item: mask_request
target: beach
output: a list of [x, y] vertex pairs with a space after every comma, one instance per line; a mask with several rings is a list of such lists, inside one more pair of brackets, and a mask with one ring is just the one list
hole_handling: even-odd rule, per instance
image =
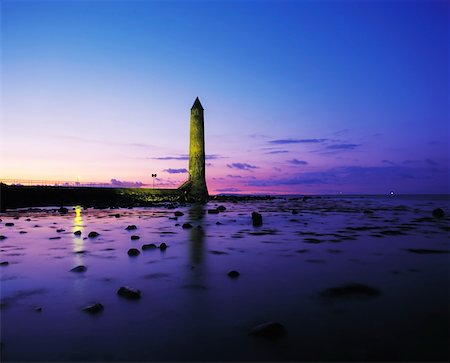
[[[10, 210], [0, 214], [1, 328], [1, 360], [5, 362], [22, 361], [399, 361], [447, 361], [449, 357], [449, 227], [450, 197], [428, 195], [406, 196], [281, 196], [271, 199], [217, 198], [204, 205], [164, 203], [149, 207], [95, 209], [72, 206]], [[253, 226], [252, 212], [261, 213], [263, 225]], [[117, 293], [124, 287], [137, 294]], [[432, 212], [442, 207], [444, 217]]]

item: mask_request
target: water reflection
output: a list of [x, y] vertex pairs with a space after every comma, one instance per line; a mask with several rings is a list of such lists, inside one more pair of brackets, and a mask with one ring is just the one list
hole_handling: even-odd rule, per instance
[[81, 264], [81, 258], [79, 253], [78, 252], [82, 251], [84, 246], [84, 243], [82, 235], [83, 230], [83, 221], [81, 213], [82, 208], [80, 206], [76, 206], [75, 209], [75, 215], [72, 232], [80, 231], [81, 235], [73, 235], [73, 252], [75, 252], [75, 261], [77, 264]]
[[203, 221], [203, 217], [205, 213], [204, 206], [200, 204], [196, 204], [191, 207], [188, 212], [189, 219], [194, 227], [190, 230], [189, 250], [190, 262], [193, 265], [200, 265], [203, 263], [204, 255], [204, 239], [205, 233]]

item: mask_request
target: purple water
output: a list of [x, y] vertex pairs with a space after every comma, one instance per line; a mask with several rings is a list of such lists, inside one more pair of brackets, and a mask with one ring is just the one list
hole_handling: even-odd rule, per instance
[[[1, 361], [385, 361], [444, 361], [448, 359], [449, 319], [449, 226], [450, 198], [433, 196], [397, 197], [326, 197], [307, 200], [286, 197], [273, 200], [221, 203], [227, 210], [218, 214], [207, 214], [219, 204], [176, 208], [185, 214], [174, 221], [174, 210], [162, 207], [104, 210], [75, 208], [61, 216], [54, 207], [39, 211], [11, 211], [0, 215], [0, 234], [8, 237], [0, 241], [1, 261], [10, 263], [1, 267]], [[378, 289], [379, 296], [345, 296], [332, 298], [321, 295], [326, 289], [348, 284], [359, 283]], [[277, 340], [248, 335], [253, 327], [266, 321], [278, 321], [286, 327], [286, 334]], [[116, 295], [118, 288], [125, 285], [142, 290], [142, 299], [132, 301]], [[96, 301], [106, 307], [100, 314], [89, 314], [81, 309]], [[252, 227], [251, 211], [259, 211], [263, 216], [264, 226]], [[141, 250], [143, 243], [168, 244], [167, 250]], [[445, 218], [432, 218], [431, 211], [439, 206], [448, 213]], [[129, 257], [126, 252], [133, 247], [142, 251], [139, 256]], [[442, 252], [421, 254], [406, 249], [423, 249]], [[77, 265], [86, 265], [85, 273], [70, 272]], [[233, 280], [226, 273], [236, 269], [241, 275]], [[101, 234], [95, 238], [86, 238], [91, 230]], [[193, 229], [184, 229], [180, 226], [186, 222], [192, 223]], [[137, 225], [136, 231], [124, 230], [129, 225]], [[131, 234], [140, 236], [140, 240], [131, 240]], [[82, 231], [81, 236], [74, 236], [73, 231]], [[15, 223], [11, 228], [4, 225], [9, 222]]]

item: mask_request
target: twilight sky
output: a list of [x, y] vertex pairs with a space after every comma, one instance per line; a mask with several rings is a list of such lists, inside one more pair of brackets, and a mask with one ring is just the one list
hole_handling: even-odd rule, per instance
[[389, 193], [449, 193], [449, 4], [445, 1], [168, 1], [23, 1], [1, 0], [1, 153], [0, 178], [8, 178], [108, 182], [112, 179], [119, 181], [151, 183], [151, 173], [158, 173], [158, 187], [175, 187], [187, 179], [190, 107], [198, 95], [204, 107], [207, 160], [207, 180], [210, 193]]

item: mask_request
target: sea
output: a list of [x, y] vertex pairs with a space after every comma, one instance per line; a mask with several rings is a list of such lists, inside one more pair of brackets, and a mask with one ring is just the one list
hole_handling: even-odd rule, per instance
[[[99, 209], [71, 206], [10, 210], [0, 215], [0, 236], [1, 362], [157, 362], [276, 361], [320, 362], [415, 361], [449, 361], [450, 195], [444, 195], [325, 195], [321, 196], [275, 196], [271, 198], [218, 198], [204, 205], [159, 204], [152, 207]], [[136, 298], [117, 293], [124, 286], [140, 296]], [[252, 213], [261, 214], [262, 225], [253, 225]]]

